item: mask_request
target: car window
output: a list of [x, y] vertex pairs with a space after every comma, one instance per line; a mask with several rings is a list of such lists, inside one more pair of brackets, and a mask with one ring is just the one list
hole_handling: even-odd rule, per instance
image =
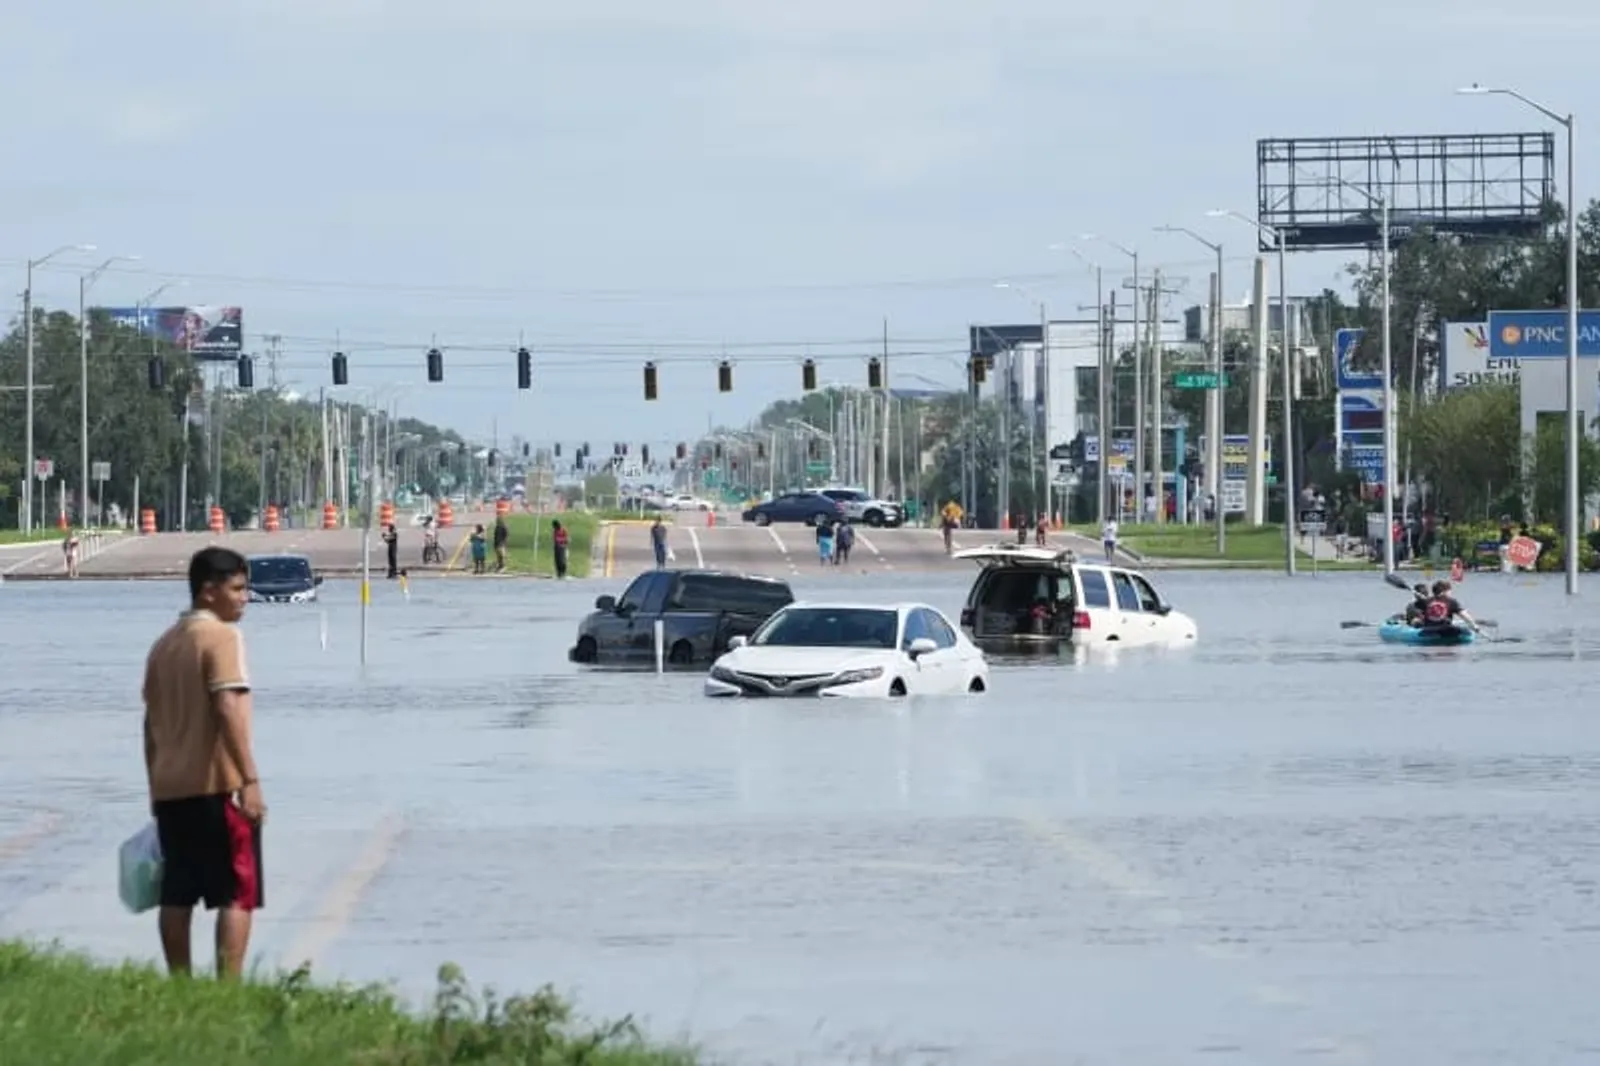
[[710, 575], [689, 573], [682, 575], [674, 605], [685, 610], [720, 611], [734, 611], [742, 613], [769, 614], [794, 601], [789, 586], [781, 582], [755, 581], [728, 575]]
[[248, 579], [251, 584], [282, 582], [309, 581], [313, 577], [309, 562], [305, 557], [282, 556], [284, 557], [265, 557], [250, 559], [248, 563], [249, 571]]
[[618, 608], [630, 608], [636, 610], [640, 607], [655, 574], [648, 573], [639, 576], [630, 584], [619, 599], [617, 604]]
[[1135, 588], [1144, 611], [1152, 613], [1158, 613], [1161, 607], [1161, 601], [1159, 596], [1144, 577], [1130, 574], [1129, 577]]
[[956, 634], [945, 620], [938, 614], [929, 610], [922, 609], [915, 613], [922, 616], [924, 624], [930, 636], [940, 648], [954, 648], [957, 642]]
[[835, 647], [894, 649], [899, 617], [893, 609], [842, 607], [801, 607], [786, 609], [774, 615], [756, 631], [750, 640], [753, 646]]
[[927, 628], [925, 619], [922, 611], [912, 611], [907, 614], [901, 644], [903, 650], [909, 649], [911, 643], [916, 640], [925, 638], [932, 639], [933, 635]]
[[1126, 573], [1118, 571], [1112, 574], [1119, 608], [1129, 612], [1139, 612], [1141, 608], [1138, 595]]
[[1109, 589], [1103, 571], [1088, 569], [1078, 570], [1079, 581], [1082, 587], [1085, 606], [1095, 608], [1109, 608], [1111, 604]]
[[641, 595], [640, 614], [658, 614], [664, 609], [666, 597], [673, 583], [673, 574], [657, 572], [643, 576], [646, 583]]

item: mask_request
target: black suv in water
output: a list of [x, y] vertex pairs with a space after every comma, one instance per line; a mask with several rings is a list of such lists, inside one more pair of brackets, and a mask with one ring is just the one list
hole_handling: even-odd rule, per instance
[[269, 554], [248, 557], [248, 591], [251, 602], [302, 602], [315, 600], [323, 578], [314, 572], [307, 556], [292, 554]]
[[654, 622], [661, 620], [664, 631], [663, 644], [667, 661], [677, 666], [711, 662], [726, 651], [729, 638], [736, 635], [749, 637], [769, 616], [795, 600], [788, 585], [779, 579], [706, 570], [662, 570], [647, 571], [635, 579], [618, 599], [605, 594], [597, 598], [594, 611], [580, 623], [576, 642], [568, 656], [573, 662], [646, 664], [654, 662]]

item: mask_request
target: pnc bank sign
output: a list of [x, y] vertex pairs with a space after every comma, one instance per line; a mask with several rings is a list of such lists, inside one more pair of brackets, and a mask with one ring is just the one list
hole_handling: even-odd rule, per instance
[[[1564, 358], [1567, 354], [1567, 312], [1563, 310], [1540, 310], [1536, 311], [1491, 311], [1488, 316], [1487, 329], [1490, 357], [1496, 359], [1539, 359]], [[1600, 357], [1600, 311], [1580, 310], [1578, 324], [1578, 354], [1582, 357]]]

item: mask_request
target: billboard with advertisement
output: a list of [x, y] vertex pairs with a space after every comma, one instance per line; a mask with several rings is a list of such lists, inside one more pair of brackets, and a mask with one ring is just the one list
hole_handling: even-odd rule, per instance
[[1490, 383], [1518, 384], [1521, 363], [1517, 358], [1492, 355], [1489, 335], [1489, 324], [1485, 321], [1441, 322], [1440, 331], [1443, 387], [1448, 390]]
[[[1489, 311], [1487, 326], [1490, 356], [1503, 359], [1562, 358], [1568, 355], [1566, 333], [1567, 311], [1563, 309], [1527, 311]], [[1578, 353], [1580, 357], [1600, 356], [1600, 311], [1578, 311]]]
[[243, 347], [242, 312], [240, 307], [220, 306], [95, 308], [109, 317], [114, 324], [134, 330], [142, 335], [152, 335], [190, 354], [197, 360], [233, 360], [239, 356]]
[[1382, 484], [1384, 463], [1384, 384], [1380, 355], [1370, 351], [1365, 330], [1357, 328], [1336, 330], [1334, 337], [1334, 351], [1337, 379], [1336, 455], [1339, 468], [1357, 472], [1365, 483]]

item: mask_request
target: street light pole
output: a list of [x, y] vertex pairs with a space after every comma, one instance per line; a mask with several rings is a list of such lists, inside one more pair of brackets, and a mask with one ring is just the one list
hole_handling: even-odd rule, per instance
[[81, 524], [87, 524], [90, 504], [89, 494], [90, 474], [88, 419], [88, 352], [89, 334], [86, 303], [87, 291], [104, 271], [113, 264], [120, 261], [132, 262], [140, 260], [138, 255], [110, 257], [89, 273], [79, 277], [80, 378], [80, 499], [79, 518]]
[[1225, 429], [1225, 378], [1222, 331], [1224, 276], [1223, 244], [1212, 242], [1185, 226], [1157, 226], [1158, 231], [1183, 233], [1213, 251], [1216, 257], [1215, 305], [1211, 327], [1212, 367], [1217, 377], [1217, 385], [1208, 396], [1207, 409], [1208, 432], [1207, 481], [1214, 512], [1217, 555], [1225, 554], [1226, 535], [1225, 514], [1221, 495], [1222, 481], [1222, 440]]
[[1289, 303], [1286, 284], [1286, 235], [1283, 230], [1269, 226], [1236, 211], [1223, 209], [1207, 212], [1212, 217], [1230, 217], [1254, 227], [1262, 235], [1276, 244], [1279, 264], [1279, 288], [1281, 379], [1283, 395], [1283, 445], [1285, 561], [1285, 575], [1294, 576], [1297, 572], [1295, 533], [1295, 496], [1296, 464], [1295, 460], [1292, 359], [1289, 347]]
[[[1135, 522], [1139, 521], [1143, 511], [1143, 499], [1145, 444], [1145, 399], [1142, 350], [1140, 344], [1140, 265], [1137, 251], [1093, 234], [1081, 235], [1080, 240], [1099, 240], [1131, 258], [1133, 271], [1132, 329], [1135, 378], [1134, 456]], [[1113, 368], [1117, 357], [1113, 335], [1111, 361]], [[1157, 448], [1160, 443], [1158, 426]], [[1102, 441], [1102, 455], [1105, 446]]]
[[93, 251], [95, 246], [91, 244], [76, 244], [59, 247], [41, 258], [28, 260], [26, 266], [26, 280], [24, 294], [25, 340], [25, 451], [22, 518], [22, 532], [27, 533], [32, 531], [32, 507], [35, 478], [34, 410], [35, 374], [35, 333], [33, 307], [33, 271], [61, 254], [73, 251]]
[[1485, 87], [1475, 84], [1457, 93], [1472, 95], [1506, 95], [1539, 112], [1565, 128], [1567, 156], [1566, 263], [1567, 417], [1566, 492], [1566, 594], [1573, 597], [1578, 591], [1581, 528], [1579, 478], [1579, 438], [1583, 431], [1579, 414], [1579, 314], [1577, 223], [1578, 204], [1575, 183], [1575, 115], [1570, 112], [1564, 116], [1513, 89]]

